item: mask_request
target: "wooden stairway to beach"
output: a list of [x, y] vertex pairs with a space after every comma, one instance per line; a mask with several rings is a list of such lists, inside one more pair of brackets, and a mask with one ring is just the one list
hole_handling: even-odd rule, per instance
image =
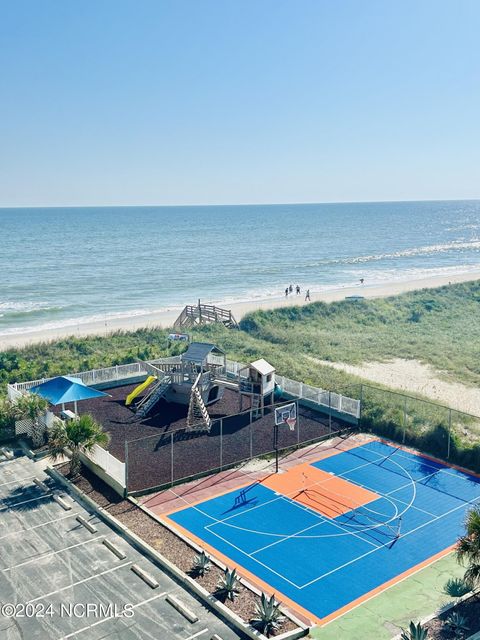
[[183, 310], [177, 319], [174, 324], [174, 328], [178, 330], [186, 329], [198, 325], [213, 323], [220, 323], [229, 328], [238, 328], [238, 325], [231, 311], [212, 305], [202, 304], [199, 300], [197, 305], [187, 305]]

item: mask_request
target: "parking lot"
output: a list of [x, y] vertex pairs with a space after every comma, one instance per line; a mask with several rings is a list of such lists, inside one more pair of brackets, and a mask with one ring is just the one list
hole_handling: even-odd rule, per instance
[[[116, 639], [167, 640], [209, 640], [215, 633], [224, 640], [242, 637], [205, 607], [192, 595], [97, 518], [63, 492], [38, 466], [25, 456], [0, 462], [0, 637], [4, 640], [58, 640], [72, 638], [82, 640]], [[173, 596], [199, 619], [192, 623], [166, 600]], [[143, 571], [159, 586], [151, 587], [133, 568]], [[44, 486], [36, 486], [34, 479], [42, 481]], [[81, 516], [88, 526], [76, 519]]]

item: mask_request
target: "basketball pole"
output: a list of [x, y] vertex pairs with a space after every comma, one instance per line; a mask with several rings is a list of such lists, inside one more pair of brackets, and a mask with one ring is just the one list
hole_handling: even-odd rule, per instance
[[276, 468], [275, 473], [279, 473], [279, 462], [278, 441], [278, 426], [279, 425], [275, 424], [274, 435], [274, 439], [276, 458]]

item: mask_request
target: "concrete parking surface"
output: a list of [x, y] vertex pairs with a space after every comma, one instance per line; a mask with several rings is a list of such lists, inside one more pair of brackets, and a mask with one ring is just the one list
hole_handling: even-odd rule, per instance
[[[0, 637], [4, 640], [101, 640], [135, 640], [209, 640], [215, 633], [224, 640], [231, 640], [243, 637], [215, 615], [179, 584], [66, 494], [33, 462], [25, 456], [0, 462]], [[165, 599], [172, 594], [199, 618], [192, 624]], [[151, 576], [160, 585], [153, 589], [132, 570], [132, 565], [137, 565]], [[103, 542], [107, 539], [126, 555], [120, 559]], [[97, 530], [91, 532], [77, 520], [80, 515]], [[35, 477], [44, 482], [47, 490], [34, 484]], [[62, 498], [69, 510], [54, 500], [55, 496]]]

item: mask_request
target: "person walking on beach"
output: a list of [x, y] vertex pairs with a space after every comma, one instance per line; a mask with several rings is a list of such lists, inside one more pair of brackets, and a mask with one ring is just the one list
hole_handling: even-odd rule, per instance
[[290, 284], [289, 289], [289, 293], [292, 293], [293, 291], [293, 286], [294, 285]]
[[307, 289], [305, 297], [305, 301], [310, 301], [310, 293], [309, 289]]
[[287, 286], [285, 289], [285, 297], [288, 297], [289, 290]]
[[301, 289], [300, 291], [300, 287], [297, 283], [296, 290], [296, 295], [300, 295]]
[[364, 278], [360, 278], [360, 282], [363, 286], [364, 280]]

